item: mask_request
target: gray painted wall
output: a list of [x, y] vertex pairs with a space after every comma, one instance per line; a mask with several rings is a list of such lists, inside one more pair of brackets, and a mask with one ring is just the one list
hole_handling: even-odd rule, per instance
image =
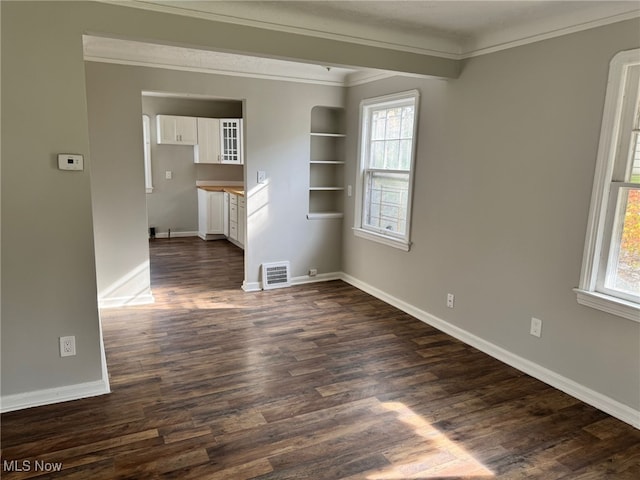
[[[173, 232], [198, 232], [196, 180], [203, 180], [244, 182], [243, 166], [237, 165], [194, 164], [194, 147], [190, 146], [158, 145], [156, 139], [156, 114], [219, 118], [242, 118], [242, 101], [197, 99], [167, 98], [152, 96], [142, 96], [142, 113], [149, 115], [151, 122], [151, 152], [152, 174], [154, 191], [146, 196], [146, 200], [149, 226], [154, 226], [157, 233], [166, 233], [169, 228]], [[90, 91], [98, 82], [87, 81], [87, 87]], [[165, 171], [173, 172], [171, 181], [165, 178]]]
[[[406, 254], [351, 236], [353, 198], [347, 205], [343, 235], [339, 223], [305, 221], [307, 176], [309, 109], [316, 104], [342, 105], [342, 89], [172, 72], [96, 64], [90, 68], [103, 74], [104, 96], [117, 102], [113, 106], [91, 103], [91, 108], [105, 109], [104, 129], [126, 130], [123, 138], [92, 136], [90, 156], [86, 88], [81, 35], [88, 31], [121, 36], [311, 60], [323, 64], [350, 64], [456, 76], [458, 62], [373, 48], [90, 2], [1, 2], [2, 93], [2, 396], [102, 379], [95, 260], [112, 259], [115, 279], [148, 259], [140, 122], [142, 90], [202, 93], [246, 100], [247, 189], [251, 197], [246, 279], [257, 281], [260, 262], [291, 258], [297, 276], [327, 247], [343, 237], [344, 259], [336, 252], [320, 270], [332, 271], [342, 265], [344, 271], [479, 336], [635, 408], [640, 408], [638, 373], [640, 325], [578, 305], [570, 289], [577, 284], [609, 61], [615, 52], [638, 46], [638, 21], [631, 21], [468, 60], [461, 78], [455, 81], [391, 80], [351, 89], [348, 98], [350, 144], [347, 180], [354, 183], [358, 102], [360, 98], [416, 87], [422, 94], [412, 251]], [[84, 153], [86, 171], [66, 174], [55, 167], [56, 152]], [[57, 336], [77, 335], [79, 356], [62, 359], [57, 354]], [[544, 319], [543, 337], [538, 341], [526, 333], [531, 315]], [[268, 171], [268, 186], [259, 189], [254, 179], [257, 169]], [[456, 310], [444, 309], [445, 292], [456, 293]], [[294, 108], [280, 116], [284, 103]]]
[[[116, 98], [121, 115], [104, 105], [106, 125], [119, 117], [128, 133], [121, 139], [113, 136], [106, 162], [94, 161], [90, 154], [85, 73], [81, 35], [87, 32], [232, 51], [306, 59], [323, 64], [387, 64], [391, 68], [410, 68], [444, 74], [456, 74], [458, 62], [288, 34], [91, 2], [5, 2], [0, 2], [2, 27], [2, 179], [2, 300], [1, 389], [4, 396], [103, 380], [97, 300], [97, 282], [104, 286], [141, 266], [144, 287], [144, 263], [148, 257], [145, 198], [142, 167], [140, 89], [123, 88], [124, 96]], [[257, 280], [260, 262], [288, 258], [301, 238], [318, 232], [320, 224], [309, 225], [301, 216], [307, 204], [300, 199], [306, 182], [293, 181], [307, 171], [308, 113], [315, 103], [342, 104], [344, 95], [340, 89], [240, 81], [236, 78], [208, 84], [206, 76], [171, 73], [175, 79], [165, 91], [212, 91], [228, 85], [239, 85], [228, 94], [233, 98], [258, 99], [248, 103], [246, 131], [256, 142], [248, 145], [250, 180], [258, 168], [269, 172], [268, 206], [253, 215], [259, 220], [248, 232], [252, 250], [246, 259], [247, 279]], [[56, 166], [56, 153], [84, 153], [85, 172], [61, 173]], [[76, 335], [78, 356], [61, 359], [58, 355], [58, 336]], [[96, 279], [96, 254], [115, 260], [112, 274]], [[301, 103], [284, 125], [277, 113], [289, 98]], [[291, 257], [296, 274], [301, 274], [306, 257]], [[340, 251], [340, 232], [330, 228], [328, 236]], [[338, 259], [318, 268], [335, 269]], [[278, 215], [270, 204], [287, 206]], [[92, 140], [92, 149], [108, 149]], [[143, 89], [154, 90], [152, 81]], [[259, 126], [253, 136], [251, 124]], [[115, 84], [126, 79], [110, 78]], [[246, 185], [255, 192], [255, 182]]]
[[[353, 236], [347, 227], [344, 232], [343, 270], [352, 276], [471, 333], [631, 407], [640, 409], [640, 324], [579, 305], [572, 289], [578, 284], [609, 63], [616, 52], [640, 46], [639, 21], [633, 20], [467, 60], [460, 79], [444, 81], [393, 78], [348, 90], [348, 183], [355, 183], [359, 102], [364, 98], [416, 88], [421, 92], [411, 251], [407, 253]], [[543, 320], [542, 339], [528, 335], [532, 315]], [[353, 197], [346, 208], [345, 225], [353, 225]], [[446, 293], [455, 293], [456, 303], [454, 310], [446, 308]]]
[[[118, 297], [134, 294], [148, 276], [148, 268], [140, 271], [136, 279], [114, 290], [112, 286], [120, 284], [131, 275], [132, 269], [148, 262], [144, 188], [144, 174], [142, 165], [140, 92], [149, 90], [240, 99], [244, 102], [245, 156], [247, 211], [247, 247], [245, 253], [245, 277], [248, 282], [258, 282], [261, 263], [290, 259], [292, 276], [306, 275], [309, 267], [316, 267], [319, 273], [340, 271], [341, 262], [341, 221], [311, 221], [306, 220], [309, 181], [310, 121], [311, 109], [316, 105], [340, 106], [345, 94], [342, 88], [246, 78], [239, 78], [150, 68], [86, 62], [92, 160], [94, 164], [92, 179], [98, 291]], [[187, 158], [192, 147], [180, 146], [169, 148], [173, 154], [183, 149], [184, 158], [173, 160], [186, 162], [175, 176], [186, 175], [194, 166]], [[265, 185], [257, 185], [257, 170], [267, 171], [268, 180]], [[189, 177], [183, 185], [186, 190], [195, 192], [195, 177]], [[120, 139], [115, 145], [112, 138]]]

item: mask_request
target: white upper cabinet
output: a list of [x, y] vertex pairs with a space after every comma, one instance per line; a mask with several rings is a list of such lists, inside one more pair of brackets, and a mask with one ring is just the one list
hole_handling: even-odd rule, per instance
[[194, 163], [206, 163], [208, 164], [221, 163], [221, 154], [220, 143], [221, 139], [220, 132], [220, 120], [215, 118], [197, 118], [197, 128], [198, 142], [195, 148], [194, 155]]
[[242, 145], [242, 119], [226, 119], [204, 118], [197, 118], [197, 130], [198, 140], [194, 154], [194, 163], [206, 163], [239, 164], [243, 164]]
[[194, 145], [198, 144], [197, 126], [197, 122], [195, 117], [178, 116], [168, 115], [157, 115], [157, 144]]
[[242, 119], [220, 119], [220, 134], [221, 156], [221, 163], [234, 164], [243, 164], [242, 139]]

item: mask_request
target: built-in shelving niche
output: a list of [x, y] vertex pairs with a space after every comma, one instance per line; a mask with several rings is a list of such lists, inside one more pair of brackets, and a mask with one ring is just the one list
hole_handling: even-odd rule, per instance
[[345, 139], [345, 118], [344, 109], [335, 107], [315, 106], [311, 112], [310, 145], [310, 153], [309, 212], [306, 218], [313, 219], [343, 218], [344, 181]]

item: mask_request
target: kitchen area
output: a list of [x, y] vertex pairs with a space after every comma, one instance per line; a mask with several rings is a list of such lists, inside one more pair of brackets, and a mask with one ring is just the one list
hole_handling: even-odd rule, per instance
[[147, 215], [150, 238], [199, 237], [203, 240], [226, 239], [241, 249], [245, 246], [246, 208], [244, 191], [243, 122], [243, 101], [237, 100], [186, 97], [158, 93], [144, 92], [142, 98], [142, 110], [145, 127], [145, 150]]

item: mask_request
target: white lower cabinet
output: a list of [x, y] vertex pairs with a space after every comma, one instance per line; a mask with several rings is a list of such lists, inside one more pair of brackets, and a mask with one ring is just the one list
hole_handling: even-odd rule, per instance
[[208, 240], [222, 238], [226, 238], [239, 247], [244, 248], [245, 240], [245, 234], [246, 214], [245, 199], [243, 196], [225, 192], [211, 192], [198, 187], [198, 236], [204, 240]]
[[244, 248], [245, 238], [245, 198], [234, 194], [229, 194], [229, 239], [234, 243], [243, 248]]
[[245, 228], [246, 218], [245, 197], [238, 197], [238, 241], [244, 248], [245, 242]]
[[205, 240], [224, 235], [224, 221], [225, 217], [224, 206], [224, 192], [214, 192], [198, 189], [198, 236]]

